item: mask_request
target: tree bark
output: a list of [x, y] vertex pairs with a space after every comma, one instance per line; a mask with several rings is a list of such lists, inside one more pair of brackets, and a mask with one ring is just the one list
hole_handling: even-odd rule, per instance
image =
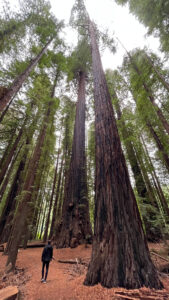
[[112, 106], [111, 100], [102, 66], [93, 23], [89, 19], [89, 32], [91, 44], [94, 85], [95, 113], [95, 130], [96, 152], [96, 170], [95, 193], [95, 221], [94, 238], [92, 251], [92, 255], [87, 274], [84, 284], [89, 285], [100, 283], [104, 286], [109, 288], [113, 287], [138, 288], [145, 286], [158, 289], [162, 289], [162, 284], [159, 279], [155, 268], [151, 260], [138, 209], [135, 197], [130, 183], [129, 176], [121, 146]]
[[79, 72], [78, 85], [78, 101], [76, 107], [76, 114], [74, 130], [73, 144], [72, 149], [72, 153], [68, 175], [65, 186], [63, 207], [62, 214], [62, 223], [61, 230], [56, 242], [56, 246], [59, 248], [72, 247], [78, 246], [79, 244], [84, 243], [88, 236], [92, 237], [92, 232], [90, 223], [89, 212], [89, 208], [87, 190], [86, 160], [85, 151], [85, 72]]
[[0, 111], [3, 111], [7, 106], [9, 102], [16, 94], [19, 90], [26, 79], [27, 79], [31, 72], [37, 64], [45, 52], [47, 48], [51, 42], [53, 40], [50, 40], [36, 57], [31, 61], [29, 65], [24, 72], [17, 77], [12, 84], [8, 89], [6, 93], [1, 97], [0, 98]]

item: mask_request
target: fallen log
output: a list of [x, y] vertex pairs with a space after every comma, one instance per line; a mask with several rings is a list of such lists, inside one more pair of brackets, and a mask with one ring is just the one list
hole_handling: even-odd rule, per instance
[[[32, 243], [28, 243], [26, 247], [27, 248], [37, 248], [44, 247], [46, 244], [42, 242], [36, 242]], [[18, 247], [21, 248], [23, 248], [23, 246]]]
[[88, 263], [84, 261], [81, 260], [83, 259], [79, 259], [79, 258], [75, 260], [58, 260], [59, 263], [72, 264], [79, 264], [83, 265], [88, 266]]
[[3, 300], [14, 300], [19, 299], [19, 291], [17, 287], [15, 286], [9, 286], [0, 290], [0, 299]]

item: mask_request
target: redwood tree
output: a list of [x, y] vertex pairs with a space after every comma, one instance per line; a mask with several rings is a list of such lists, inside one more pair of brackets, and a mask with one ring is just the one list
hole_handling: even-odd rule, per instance
[[95, 220], [94, 237], [91, 260], [89, 266], [85, 281], [85, 285], [93, 285], [99, 282], [104, 286], [109, 287], [114, 287], [119, 286], [127, 288], [137, 288], [144, 286], [160, 289], [162, 286], [154, 266], [151, 260], [136, 201], [131, 185], [124, 157], [121, 146], [116, 124], [110, 96], [102, 66], [100, 55], [97, 43], [94, 24], [88, 18], [89, 32], [91, 43], [92, 61], [94, 84], [95, 112], [95, 130], [96, 152], [96, 168], [95, 191]]
[[89, 212], [89, 208], [87, 196], [87, 186], [86, 167], [85, 144], [85, 72], [83, 71], [79, 71], [78, 78], [78, 101], [76, 107], [76, 117], [75, 121], [73, 142], [71, 159], [68, 174], [66, 181], [65, 187], [63, 207], [62, 214], [62, 220], [61, 229], [58, 237], [57, 238], [57, 247], [62, 248], [72, 246], [70, 247], [74, 247], [80, 244], [85, 242], [85, 240], [92, 236], [92, 232], [90, 223]]

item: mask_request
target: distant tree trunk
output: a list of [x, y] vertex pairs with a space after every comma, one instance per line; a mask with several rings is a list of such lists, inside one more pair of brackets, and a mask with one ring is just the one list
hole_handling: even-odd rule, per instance
[[151, 134], [155, 142], [158, 149], [162, 155], [163, 156], [163, 160], [168, 171], [169, 171], [169, 158], [168, 154], [165, 150], [163, 145], [160, 140], [156, 132], [150, 122], [147, 122], [147, 127], [148, 127]]
[[[44, 202], [43, 199], [45, 199], [45, 194], [47, 183], [47, 178], [45, 181], [45, 185], [42, 193], [42, 191], [41, 191], [39, 196], [40, 200], [39, 198], [40, 207], [37, 212], [38, 214], [37, 218], [36, 231], [36, 236], [38, 235], [38, 231], [40, 227], [41, 219], [42, 219], [44, 215], [44, 211], [45, 211], [45, 215], [46, 215], [47, 201], [45, 201], [45, 210], [43, 207]], [[42, 232], [41, 231], [39, 238], [40, 240], [41, 238]]]
[[10, 189], [4, 206], [3, 209], [0, 220], [0, 241], [3, 242], [7, 242], [9, 237], [10, 231], [11, 230], [13, 217], [16, 205], [16, 197], [18, 194], [19, 189], [21, 185], [21, 179], [22, 173], [24, 169], [26, 162], [27, 155], [24, 155], [19, 165], [15, 175]]
[[0, 160], [0, 169], [1, 169], [3, 164], [6, 159], [11, 148], [11, 146], [13, 142], [13, 140], [15, 136], [16, 132], [16, 128], [15, 128], [12, 133], [12, 135], [9, 140], [7, 146], [6, 146], [2, 156]]
[[99, 283], [106, 287], [124, 287], [130, 289], [138, 288], [145, 286], [158, 289], [162, 289], [162, 284], [159, 279], [155, 268], [151, 260], [136, 201], [130, 182], [124, 156], [122, 150], [116, 124], [110, 96], [102, 66], [100, 55], [95, 34], [94, 24], [89, 19], [89, 32], [91, 43], [93, 75], [94, 81], [95, 117], [96, 164], [95, 199], [95, 221], [94, 238], [92, 251], [92, 255], [85, 281], [85, 285], [93, 285]]
[[142, 158], [139, 155], [137, 158], [141, 167], [144, 179], [144, 181], [146, 184], [146, 186], [148, 193], [150, 201], [150, 202], [154, 207], [158, 208], [157, 202], [154, 192], [152, 185], [148, 176], [147, 171], [145, 167], [145, 165]]
[[[39, 217], [39, 213], [41, 209], [42, 201], [41, 189], [44, 185], [44, 179], [47, 183], [47, 180], [46, 175], [48, 171], [47, 164], [48, 166], [48, 161], [44, 160], [41, 169], [41, 175], [37, 182], [37, 185], [34, 191], [33, 197], [32, 198], [32, 202], [36, 203], [35, 204], [33, 208], [33, 211], [32, 216], [33, 214], [31, 225], [33, 229], [30, 233], [29, 239], [31, 240], [36, 238], [37, 232], [37, 225]], [[44, 157], [46, 157], [48, 150], [46, 150], [44, 154]], [[45, 190], [45, 187], [44, 188]]]
[[63, 154], [60, 168], [58, 176], [57, 188], [56, 191], [55, 200], [53, 208], [52, 218], [50, 231], [49, 238], [52, 239], [53, 239], [53, 237], [55, 233], [55, 224], [57, 215], [56, 214], [58, 201], [60, 189], [61, 180], [62, 176], [63, 165], [64, 159], [64, 154]]
[[40, 158], [46, 135], [49, 119], [51, 112], [53, 101], [49, 101], [48, 107], [44, 120], [41, 131], [38, 138], [37, 144], [36, 144], [34, 152], [31, 159], [30, 160], [25, 180], [23, 187], [24, 195], [23, 195], [17, 210], [16, 215], [14, 220], [13, 229], [12, 229], [10, 238], [8, 242], [9, 245], [8, 250], [8, 257], [7, 264], [8, 266], [11, 262], [11, 270], [14, 269], [16, 261], [19, 244], [20, 244], [22, 236], [25, 232], [25, 230], [27, 226], [27, 219], [31, 210], [31, 204], [30, 206], [31, 197], [33, 189], [33, 185], [38, 167]]
[[[165, 149], [157, 134], [152, 125], [149, 121], [146, 120], [146, 125], [150, 133], [156, 144], [158, 149], [162, 155], [163, 156], [163, 160], [168, 171], [169, 171], [169, 158], [168, 154]], [[137, 100], [134, 97], [131, 89], [129, 88], [131, 87], [128, 87], [131, 93], [136, 104], [137, 104]], [[126, 85], [128, 86], [127, 83]], [[163, 132], [164, 134], [164, 129]]]
[[63, 208], [62, 215], [62, 223], [61, 230], [56, 242], [58, 248], [73, 247], [77, 246], [82, 243], [84, 243], [88, 236], [92, 237], [92, 233], [89, 214], [89, 208], [87, 190], [86, 158], [85, 153], [85, 72], [79, 72], [78, 87], [78, 100], [76, 108], [76, 117], [75, 121], [73, 143], [72, 150], [72, 154], [68, 173], [68, 177], [66, 181], [65, 188]]
[[149, 161], [149, 163], [151, 168], [152, 178], [154, 182], [154, 184], [156, 188], [159, 198], [161, 202], [161, 204], [163, 208], [163, 209], [167, 216], [169, 216], [169, 208], [165, 197], [160, 184], [155, 170], [147, 148], [143, 138], [141, 136], [142, 143], [143, 143], [146, 154]]
[[53, 40], [50, 40], [36, 57], [31, 61], [29, 65], [24, 72], [17, 77], [12, 84], [7, 90], [7, 92], [1, 97], [0, 98], [0, 111], [3, 111], [8, 104], [12, 97], [13, 98], [19, 90], [26, 79], [27, 79], [31, 72], [37, 64], [45, 52], [47, 48], [51, 42]]
[[145, 56], [151, 66], [153, 71], [156, 73], [161, 82], [168, 92], [169, 92], [169, 85], [165, 79], [155, 66], [150, 56], [146, 54], [146, 53], [145, 51]]
[[58, 204], [57, 215], [57, 219], [59, 219], [59, 222], [61, 217], [62, 211], [63, 200], [64, 184], [65, 178], [63, 172], [62, 173], [61, 186], [60, 191]]
[[1, 168], [0, 173], [0, 184], [1, 184], [3, 180], [7, 170], [8, 170], [8, 168], [14, 155], [18, 146], [23, 134], [23, 127], [21, 127], [13, 145], [10, 150], [7, 157], [6, 158]]
[[58, 149], [58, 154], [57, 159], [56, 166], [55, 170], [53, 183], [51, 196], [50, 199], [49, 210], [45, 226], [45, 230], [43, 240], [43, 242], [46, 242], [48, 235], [49, 225], [50, 219], [52, 208], [53, 200], [56, 184], [58, 172], [58, 165], [60, 152]]
[[23, 145], [21, 145], [21, 146], [13, 159], [11, 164], [9, 168], [6, 176], [4, 180], [0, 189], [0, 204], [3, 198], [3, 196], [6, 190], [7, 186], [9, 182], [10, 177], [13, 170], [14, 165], [17, 159], [21, 149]]
[[[168, 135], [169, 135], [169, 124], [164, 115], [163, 114], [163, 113], [156, 103], [155, 102], [154, 96], [153, 96], [152, 92], [144, 80], [142, 80], [142, 83], [143, 87], [145, 90], [150, 101], [155, 109], [156, 112]], [[134, 61], [130, 54], [127, 52], [132, 64], [133, 64], [133, 66], [138, 75], [141, 77], [141, 72]]]
[[[124, 141], [125, 146], [127, 154], [128, 159], [130, 163], [132, 171], [134, 176], [136, 187], [139, 197], [146, 198], [147, 196], [147, 191], [146, 187], [142, 174], [139, 164], [137, 160], [136, 154], [131, 141], [129, 138], [130, 137], [130, 133], [128, 132], [124, 121], [122, 121], [122, 126], [121, 130]], [[121, 120], [122, 116], [121, 108], [120, 107], [118, 98], [115, 92], [115, 97], [117, 100], [116, 106], [116, 110], [118, 118], [118, 120]]]

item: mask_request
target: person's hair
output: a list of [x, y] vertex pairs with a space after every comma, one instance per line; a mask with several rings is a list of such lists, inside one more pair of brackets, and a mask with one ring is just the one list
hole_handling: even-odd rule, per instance
[[48, 240], [48, 245], [52, 244], [51, 243], [51, 240]]

